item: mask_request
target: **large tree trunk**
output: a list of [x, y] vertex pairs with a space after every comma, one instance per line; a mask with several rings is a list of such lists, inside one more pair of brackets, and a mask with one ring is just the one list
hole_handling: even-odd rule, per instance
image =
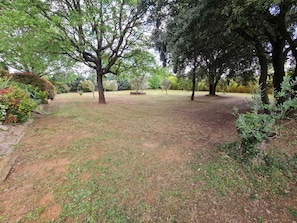
[[99, 71], [97, 69], [96, 73], [97, 71], [97, 82], [98, 86], [99, 100], [99, 104], [106, 104], [104, 92], [103, 83], [103, 74]]
[[[281, 36], [277, 36], [275, 40], [275, 41], [272, 42], [272, 60], [274, 71], [273, 82], [275, 91], [280, 92], [281, 90], [281, 84], [285, 75], [284, 66], [284, 62], [283, 51], [285, 43], [284, 39]], [[285, 98], [280, 98], [278, 101], [278, 103], [280, 103], [284, 102]]]
[[216, 87], [218, 83], [218, 81], [214, 81], [216, 82], [210, 82], [209, 85], [209, 95], [214, 96], [216, 95]]
[[267, 82], [268, 68], [268, 64], [266, 56], [265, 51], [261, 43], [256, 43], [256, 53], [259, 60], [260, 68], [260, 73], [259, 84], [261, 92], [261, 99], [264, 104], [269, 104], [269, 99], [268, 95]]

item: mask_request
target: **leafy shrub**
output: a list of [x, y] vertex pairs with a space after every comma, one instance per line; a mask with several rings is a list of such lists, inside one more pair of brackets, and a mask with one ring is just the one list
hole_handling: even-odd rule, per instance
[[[182, 79], [178, 79], [177, 84], [177, 89], [180, 90], [185, 90], [189, 91], [192, 90], [192, 81], [189, 81], [191, 80], [180, 78]], [[174, 86], [173, 88], [175, 88]]]
[[160, 79], [159, 75], [158, 75], [154, 73], [148, 80], [149, 84], [149, 87], [152, 89], [158, 89], [160, 86]]
[[108, 91], [117, 91], [118, 89], [118, 84], [116, 80], [105, 80], [107, 81], [103, 81], [103, 85], [105, 90]]
[[167, 94], [167, 90], [169, 89], [171, 85], [171, 81], [166, 78], [162, 80], [161, 84], [161, 88], [166, 91], [166, 95]]
[[94, 85], [91, 80], [84, 80], [79, 82], [81, 83], [78, 85], [78, 89], [77, 89], [78, 91], [87, 92], [93, 92], [95, 87], [94, 86]]
[[29, 95], [31, 99], [35, 100], [38, 104], [43, 104], [47, 103], [47, 92], [43, 91], [42, 91], [37, 87], [35, 87], [30, 84], [25, 84], [18, 82], [14, 82], [13, 85], [18, 87], [22, 89], [24, 91]]
[[208, 91], [208, 87], [206, 83], [204, 82], [199, 82], [198, 85], [198, 90], [201, 91]]
[[70, 91], [71, 88], [66, 84], [62, 83], [55, 83], [55, 87], [58, 94], [65, 93], [71, 92]]
[[[244, 160], [248, 160], [261, 154], [261, 150], [257, 147], [263, 140], [271, 135], [275, 135], [276, 130], [280, 127], [278, 122], [282, 119], [285, 118], [289, 111], [297, 109], [297, 98], [291, 98], [290, 96], [295, 93], [293, 87], [297, 82], [297, 81], [291, 81], [289, 76], [284, 78], [280, 92], [274, 94], [275, 99], [273, 103], [266, 105], [263, 104], [261, 100], [261, 91], [253, 95], [252, 111], [245, 114], [239, 114], [237, 108], [235, 108], [234, 114], [238, 115], [236, 122], [236, 126], [238, 130], [241, 141], [241, 154]], [[278, 98], [287, 98], [287, 100], [282, 103], [278, 103]], [[261, 114], [262, 110], [270, 111], [270, 114]]]
[[131, 89], [131, 87], [128, 79], [117, 78], [118, 88], [118, 90], [127, 90]]
[[56, 93], [54, 85], [51, 82], [44, 78], [38, 76], [38, 75], [31, 73], [26, 72], [22, 73], [16, 73], [12, 74], [12, 80], [18, 82], [25, 84], [30, 84], [35, 87], [38, 87], [41, 91], [45, 91], [47, 94], [47, 98], [50, 99], [54, 99]]
[[171, 85], [170, 89], [175, 90], [179, 89], [178, 88], [178, 81], [177, 77], [173, 76], [169, 76], [171, 77], [168, 77], [168, 79], [171, 83]]
[[27, 121], [30, 116], [31, 112], [32, 111], [38, 107], [37, 103], [28, 96], [24, 91], [17, 87], [12, 87], [14, 88], [8, 88], [0, 90], [0, 104], [4, 105], [7, 108], [5, 112], [6, 112], [4, 123], [17, 123], [17, 122], [21, 123]]
[[136, 77], [130, 80], [131, 88], [137, 92], [140, 90], [143, 90], [148, 88], [148, 87], [145, 76], [139, 76], [141, 77]]

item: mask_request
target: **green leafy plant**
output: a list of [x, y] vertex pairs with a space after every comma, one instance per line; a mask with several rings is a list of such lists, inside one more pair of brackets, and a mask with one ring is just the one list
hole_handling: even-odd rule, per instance
[[7, 77], [9, 78], [0, 78], [0, 89], [4, 89], [8, 87], [10, 82], [11, 77]]
[[[291, 110], [297, 109], [297, 97], [290, 97], [295, 94], [293, 87], [297, 82], [290, 79], [290, 77], [285, 77], [282, 84], [282, 88], [281, 92], [275, 92], [274, 95], [275, 100], [270, 104], [263, 104], [261, 101], [261, 91], [254, 94], [252, 98], [253, 99], [251, 107], [252, 111], [244, 114], [239, 114], [238, 109], [234, 107], [234, 114], [238, 116], [236, 122], [236, 126], [238, 130], [241, 141], [241, 154], [243, 159], [246, 160], [253, 158], [261, 154], [261, 150], [258, 146], [263, 140], [271, 136], [276, 135], [277, 129], [280, 128], [280, 120], [284, 119], [288, 115]], [[287, 98], [283, 103], [279, 103], [279, 98]], [[268, 114], [263, 113], [264, 110], [271, 112]]]
[[103, 82], [104, 89], [107, 91], [117, 91], [118, 89], [118, 85], [116, 80], [107, 80]]
[[38, 76], [38, 75], [31, 73], [23, 72], [25, 73], [16, 73], [12, 74], [12, 80], [18, 82], [28, 85], [29, 84], [35, 87], [38, 87], [39, 90], [44, 91], [47, 93], [47, 98], [50, 99], [54, 99], [55, 95], [56, 95], [56, 91], [54, 86], [51, 82], [44, 78]]
[[94, 85], [91, 80], [84, 80], [79, 82], [81, 83], [78, 85], [78, 91], [89, 92], [93, 92], [95, 87], [94, 86]]
[[26, 84], [15, 82], [16, 86], [19, 87], [29, 95], [31, 99], [35, 100], [38, 104], [45, 104], [47, 101], [47, 92], [45, 91], [40, 90], [38, 87], [33, 86], [30, 84]]
[[7, 107], [4, 105], [0, 103], [0, 122], [4, 120], [5, 120]]
[[24, 91], [19, 88], [15, 87], [11, 88], [9, 88], [0, 90], [0, 103], [6, 107], [6, 114], [5, 118], [4, 123], [17, 123], [17, 122], [21, 123], [27, 121], [30, 116], [32, 111], [37, 108], [37, 103], [27, 95]]
[[55, 83], [56, 90], [58, 94], [62, 93], [66, 93], [70, 92], [70, 88], [67, 84], [63, 83]]
[[297, 210], [291, 207], [288, 207], [288, 210], [290, 214], [295, 218], [293, 219], [297, 219]]
[[139, 77], [134, 77], [134, 78], [130, 80], [131, 88], [132, 89], [137, 91], [135, 92], [138, 92], [148, 88], [148, 87], [145, 76], [143, 75]]

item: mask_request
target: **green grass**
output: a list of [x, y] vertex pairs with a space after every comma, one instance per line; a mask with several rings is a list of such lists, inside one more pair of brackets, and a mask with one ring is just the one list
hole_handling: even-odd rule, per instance
[[[211, 137], [200, 127], [202, 120], [196, 123], [192, 118], [202, 109], [215, 103], [220, 98], [204, 99], [205, 92], [199, 93], [202, 103], [190, 102], [190, 92], [180, 91], [169, 91], [167, 95], [158, 90], [149, 90], [146, 96], [130, 96], [128, 92], [106, 92], [107, 105], [98, 105], [92, 94], [60, 94], [50, 107], [50, 114], [36, 121], [34, 125], [26, 134], [26, 139], [35, 138], [35, 144], [25, 143], [19, 148], [27, 152], [23, 155], [33, 163], [39, 161], [67, 159], [69, 163], [65, 173], [50, 178], [38, 179], [39, 191], [52, 191], [55, 197], [54, 203], [60, 205], [62, 210], [53, 222], [195, 222], [232, 222], [236, 221], [255, 222], [264, 222], [271, 217], [260, 210], [255, 212], [246, 212], [242, 210], [252, 210], [254, 200], [264, 203], [276, 196], [285, 196], [279, 192], [287, 189], [292, 181], [278, 168], [269, 171], [244, 165], [235, 159], [236, 153], [231, 154], [203, 142]], [[28, 222], [46, 222], [42, 215], [46, 208], [38, 205], [23, 218]], [[42, 125], [45, 120], [48, 125]], [[25, 176], [18, 180], [23, 181]], [[292, 209], [291, 214], [296, 212]]]

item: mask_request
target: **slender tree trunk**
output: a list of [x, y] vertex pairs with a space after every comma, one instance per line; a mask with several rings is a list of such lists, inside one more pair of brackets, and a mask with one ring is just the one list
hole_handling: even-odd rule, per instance
[[195, 100], [194, 99], [196, 86], [196, 65], [195, 65], [193, 70], [192, 83], [192, 90], [191, 101]]
[[104, 92], [103, 83], [103, 75], [100, 71], [96, 70], [97, 74], [97, 82], [98, 86], [99, 102], [98, 100], [99, 104], [106, 104]]
[[268, 64], [265, 52], [261, 43], [257, 43], [256, 46], [256, 53], [259, 60], [260, 68], [260, 73], [259, 84], [261, 92], [261, 99], [264, 104], [269, 104], [269, 100], [268, 93], [267, 84], [268, 68]]

